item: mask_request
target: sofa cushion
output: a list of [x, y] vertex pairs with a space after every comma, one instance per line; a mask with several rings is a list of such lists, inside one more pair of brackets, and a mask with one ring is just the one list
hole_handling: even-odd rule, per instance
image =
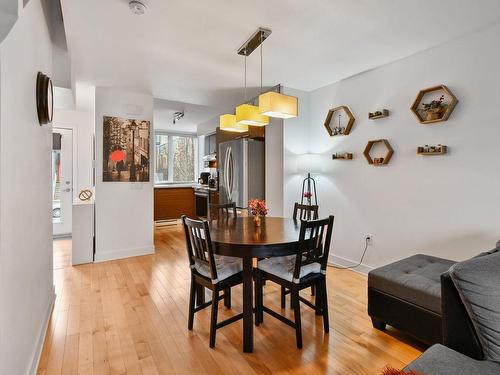
[[448, 270], [455, 262], [449, 260], [421, 254], [418, 254], [370, 271], [368, 277], [368, 286], [379, 290], [385, 293], [404, 300], [437, 313], [441, 315], [441, 292], [440, 275]]
[[419, 357], [405, 368], [406, 371], [413, 370], [428, 375], [455, 375], [459, 374], [468, 375], [496, 375], [500, 374], [500, 364], [492, 361], [483, 361], [475, 360], [444, 346], [440, 344], [435, 344], [427, 350]]
[[480, 341], [486, 359], [496, 361], [500, 361], [500, 252], [495, 252], [490, 255], [474, 258], [455, 264], [450, 270], [450, 275], [471, 320]]

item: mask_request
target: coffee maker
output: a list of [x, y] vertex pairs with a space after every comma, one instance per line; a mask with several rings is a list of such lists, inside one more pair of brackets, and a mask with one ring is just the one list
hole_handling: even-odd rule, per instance
[[211, 173], [209, 172], [201, 172], [200, 175], [200, 177], [198, 181], [200, 184], [207, 185], [209, 184], [209, 180], [211, 176]]

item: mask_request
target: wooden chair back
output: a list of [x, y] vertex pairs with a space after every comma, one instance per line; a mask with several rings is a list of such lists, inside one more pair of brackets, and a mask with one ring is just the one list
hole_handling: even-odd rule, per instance
[[184, 215], [181, 217], [185, 233], [188, 257], [191, 269], [194, 270], [196, 265], [201, 266], [206, 265], [210, 271], [211, 279], [213, 280], [217, 280], [217, 272], [215, 260], [209, 229], [208, 222], [205, 221], [189, 219]]
[[232, 217], [235, 218], [237, 217], [236, 202], [221, 204], [209, 204], [209, 216], [210, 220], [219, 220], [228, 219]]
[[334, 220], [334, 216], [330, 215], [329, 217], [321, 220], [302, 221], [301, 226], [298, 245], [297, 246], [298, 251], [294, 271], [294, 280], [299, 280], [301, 267], [316, 262], [320, 264], [322, 273], [326, 273], [326, 269], [331, 241]]
[[319, 205], [305, 205], [297, 203], [294, 204], [293, 219], [296, 220], [317, 220], [318, 218]]

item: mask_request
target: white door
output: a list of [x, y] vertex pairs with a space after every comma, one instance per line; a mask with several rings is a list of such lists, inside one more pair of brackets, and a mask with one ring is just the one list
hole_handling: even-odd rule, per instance
[[[54, 144], [52, 152], [52, 197], [53, 201], [52, 208], [53, 234], [56, 236], [70, 235], [72, 231], [72, 202], [73, 204], [72, 158], [73, 154], [72, 149], [73, 144], [72, 137], [72, 130], [68, 129], [53, 128], [54, 138]], [[60, 142], [56, 141], [60, 134]]]

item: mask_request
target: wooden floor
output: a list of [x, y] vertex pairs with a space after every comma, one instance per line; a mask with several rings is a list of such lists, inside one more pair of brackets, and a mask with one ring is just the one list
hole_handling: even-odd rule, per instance
[[[387, 364], [399, 369], [418, 356], [423, 348], [419, 344], [391, 329], [386, 334], [373, 329], [366, 312], [366, 277], [347, 270], [329, 269], [327, 277], [331, 329], [328, 335], [323, 334], [321, 318], [306, 306], [302, 307], [304, 349], [296, 350], [294, 330], [266, 314], [263, 325], [255, 328], [255, 351], [251, 354], [242, 354], [242, 320], [218, 330], [216, 348], [211, 350], [208, 345], [209, 327], [209, 309], [196, 314], [193, 332], [187, 330], [189, 270], [180, 226], [156, 229], [155, 237], [156, 251], [155, 255], [70, 267], [71, 239], [59, 239], [54, 242], [54, 279], [57, 297], [47, 333], [38, 374], [309, 374], [379, 374]], [[241, 311], [241, 288], [233, 290], [233, 309], [228, 311], [220, 302], [220, 318], [226, 318]], [[265, 288], [265, 304], [279, 310], [279, 290], [269, 281]], [[288, 307], [284, 312], [291, 318], [291, 311]]]

